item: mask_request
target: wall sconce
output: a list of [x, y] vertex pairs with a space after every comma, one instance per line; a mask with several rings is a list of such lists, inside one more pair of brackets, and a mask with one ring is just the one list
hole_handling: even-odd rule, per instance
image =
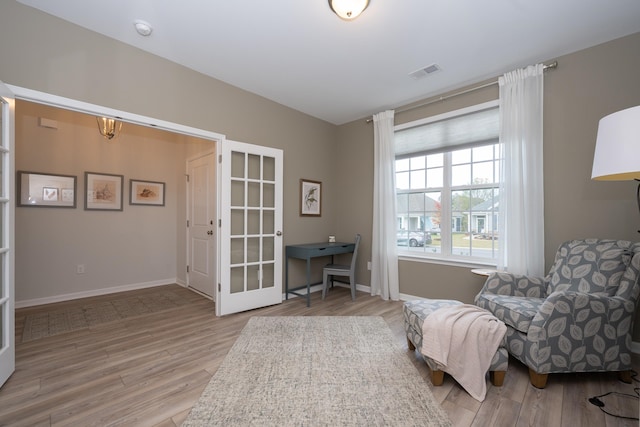
[[329, 5], [332, 10], [337, 15], [342, 19], [347, 20], [352, 20], [359, 16], [368, 6], [370, 0], [328, 0]]
[[109, 140], [113, 139], [114, 137], [118, 137], [122, 127], [122, 122], [112, 118], [102, 117], [96, 117], [97, 122], [100, 133], [103, 137]]

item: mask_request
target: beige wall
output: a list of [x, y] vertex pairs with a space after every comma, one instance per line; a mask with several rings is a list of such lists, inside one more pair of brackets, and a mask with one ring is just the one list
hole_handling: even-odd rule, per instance
[[[605, 237], [637, 241], [640, 218], [635, 202], [635, 182], [595, 182], [590, 179], [598, 120], [609, 113], [640, 104], [640, 88], [637, 71], [640, 67], [640, 33], [624, 38], [558, 58], [559, 67], [545, 74], [544, 128], [545, 232], [545, 256], [548, 269], [559, 243], [569, 239], [589, 237]], [[363, 257], [370, 256], [373, 165], [373, 127], [361, 120], [340, 126], [339, 131], [342, 157], [339, 178], [349, 191], [341, 194], [339, 217], [346, 219], [340, 223], [339, 232], [345, 234], [362, 231], [364, 244]], [[399, 263], [400, 291], [405, 294], [430, 298], [456, 298], [470, 303], [483, 284], [482, 279], [470, 273], [468, 269], [406, 260]], [[498, 98], [497, 85], [469, 94], [396, 115], [396, 124], [403, 123]], [[370, 276], [364, 260], [359, 267], [359, 283], [369, 284]], [[636, 328], [634, 341], [640, 341], [640, 328]]]

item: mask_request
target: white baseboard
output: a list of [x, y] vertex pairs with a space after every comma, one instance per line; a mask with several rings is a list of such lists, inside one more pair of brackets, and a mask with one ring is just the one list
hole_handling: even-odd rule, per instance
[[141, 289], [178, 283], [176, 278], [132, 284], [81, 292], [28, 300], [16, 301], [15, 306], [16, 309], [71, 300], [83, 298], [110, 294], [114, 293]]

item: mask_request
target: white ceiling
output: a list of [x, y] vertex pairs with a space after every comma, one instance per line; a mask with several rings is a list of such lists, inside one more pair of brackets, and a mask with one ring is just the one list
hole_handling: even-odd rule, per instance
[[[502, 74], [513, 69], [556, 57], [640, 31], [640, 0], [371, 0], [368, 8], [354, 21], [342, 21], [331, 11], [326, 0], [17, 0], [22, 3], [180, 64], [253, 93], [334, 124], [342, 124]], [[152, 35], [145, 38], [136, 33], [132, 22], [137, 19], [147, 20], [153, 27]], [[419, 80], [409, 78], [409, 73], [436, 63], [442, 69]]]

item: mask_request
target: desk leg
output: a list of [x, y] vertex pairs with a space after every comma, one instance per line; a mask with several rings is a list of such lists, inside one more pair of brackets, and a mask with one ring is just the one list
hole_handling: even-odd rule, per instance
[[285, 300], [288, 300], [288, 293], [289, 295], [288, 288], [288, 264], [289, 258], [287, 255], [285, 258]]
[[310, 307], [310, 265], [311, 261], [310, 258], [307, 258], [306, 272], [307, 290], [307, 307]]

